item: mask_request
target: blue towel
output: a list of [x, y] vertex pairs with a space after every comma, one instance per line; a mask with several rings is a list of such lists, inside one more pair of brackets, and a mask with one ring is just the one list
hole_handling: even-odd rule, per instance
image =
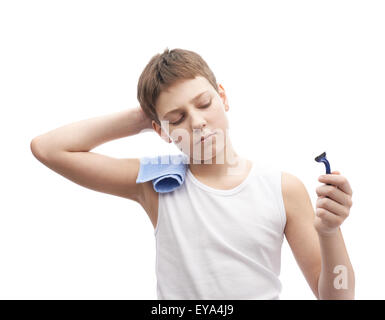
[[167, 155], [152, 157], [144, 157], [140, 159], [140, 167], [136, 183], [141, 183], [152, 180], [154, 190], [157, 192], [162, 193], [170, 192], [181, 186], [184, 182], [187, 169], [188, 157], [183, 154], [178, 155]]

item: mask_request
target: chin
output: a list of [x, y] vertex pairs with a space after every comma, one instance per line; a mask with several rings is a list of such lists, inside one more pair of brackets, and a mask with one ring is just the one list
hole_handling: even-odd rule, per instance
[[[224, 163], [224, 160], [222, 154], [224, 149], [223, 148], [219, 149], [216, 148], [215, 144], [214, 144], [205, 149], [202, 148], [201, 153], [192, 154], [192, 157], [189, 157], [196, 161], [201, 162], [203, 161], [209, 163], [214, 163], [219, 164]], [[211, 147], [211, 153], [209, 148], [209, 147]]]

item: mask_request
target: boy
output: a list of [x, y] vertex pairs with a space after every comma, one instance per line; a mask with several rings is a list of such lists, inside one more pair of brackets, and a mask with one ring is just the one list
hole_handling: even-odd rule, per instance
[[[354, 299], [354, 274], [339, 227], [347, 216], [352, 205], [352, 191], [347, 180], [336, 171], [319, 179], [325, 184], [317, 188], [318, 199], [315, 215], [306, 188], [298, 178], [286, 172], [256, 172], [255, 164], [237, 154], [227, 134], [229, 126], [225, 112], [230, 109], [225, 92], [204, 60], [194, 52], [180, 49], [166, 50], [161, 54], [154, 55], [143, 71], [138, 82], [138, 97], [140, 107], [64, 126], [32, 139], [31, 149], [36, 158], [51, 169], [76, 183], [91, 189], [130, 199], [141, 204], [153, 224], [157, 247], [157, 291], [159, 299], [279, 299], [281, 284], [279, 280], [281, 244], [285, 236], [308, 283], [317, 299]], [[168, 193], [156, 193], [151, 182], [135, 183], [141, 164], [138, 158], [116, 159], [89, 151], [104, 142], [136, 134], [151, 128], [168, 143], [174, 142], [189, 159], [185, 182], [177, 189]]]

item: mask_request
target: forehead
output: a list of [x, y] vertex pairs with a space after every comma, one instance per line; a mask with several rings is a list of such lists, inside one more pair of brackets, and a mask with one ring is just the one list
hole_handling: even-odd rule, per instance
[[206, 78], [199, 76], [193, 79], [183, 80], [171, 86], [167, 91], [162, 91], [158, 98], [157, 103], [157, 108], [158, 114], [161, 118], [168, 112], [176, 108], [187, 105], [191, 99], [200, 93], [204, 91], [210, 91], [214, 90], [211, 85]]

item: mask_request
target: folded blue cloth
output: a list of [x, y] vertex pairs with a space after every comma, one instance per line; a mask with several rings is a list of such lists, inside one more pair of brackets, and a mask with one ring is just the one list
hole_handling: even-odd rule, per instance
[[162, 193], [170, 192], [181, 186], [184, 182], [187, 169], [188, 157], [183, 154], [178, 155], [165, 155], [153, 157], [144, 157], [140, 159], [140, 167], [136, 183], [140, 183], [152, 180], [154, 190], [157, 192]]

